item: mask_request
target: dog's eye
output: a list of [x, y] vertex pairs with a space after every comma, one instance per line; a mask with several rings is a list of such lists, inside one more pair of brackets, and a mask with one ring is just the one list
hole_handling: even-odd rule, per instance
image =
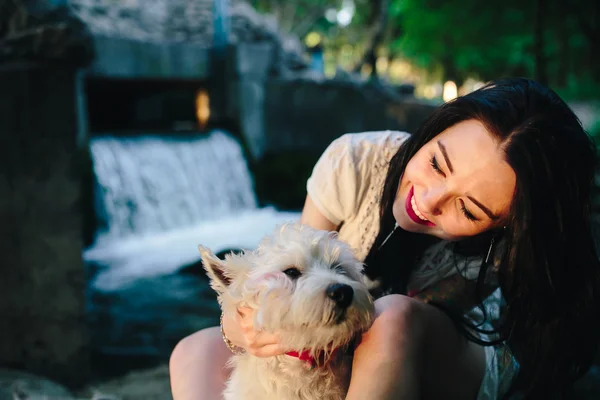
[[296, 267], [292, 267], [283, 271], [283, 273], [290, 277], [290, 278], [295, 279], [302, 275], [301, 271], [297, 268]]
[[346, 275], [346, 271], [341, 265], [337, 265], [333, 267], [333, 269], [334, 271], [339, 274]]
[[347, 273], [346, 269], [344, 268], [342, 264], [335, 264], [330, 266], [331, 270], [337, 274], [344, 275], [348, 274]]

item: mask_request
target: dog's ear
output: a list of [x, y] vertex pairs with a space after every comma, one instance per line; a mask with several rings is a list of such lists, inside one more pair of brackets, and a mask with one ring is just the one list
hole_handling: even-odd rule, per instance
[[231, 282], [232, 278], [228, 272], [225, 262], [214, 255], [211, 250], [199, 244], [198, 249], [200, 253], [203, 266], [207, 272], [211, 281], [211, 285], [219, 294], [225, 291]]

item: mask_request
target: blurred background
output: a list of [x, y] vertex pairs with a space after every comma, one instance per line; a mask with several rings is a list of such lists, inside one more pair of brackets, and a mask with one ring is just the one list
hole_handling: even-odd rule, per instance
[[[600, 137], [600, 4], [594, 0], [487, 0], [252, 0], [0, 0], [0, 297], [0, 398], [73, 398], [170, 399], [167, 360], [177, 341], [202, 328], [218, 325], [219, 308], [199, 261], [198, 243], [221, 255], [233, 250], [252, 248], [279, 223], [297, 219], [304, 201], [306, 182], [318, 157], [332, 140], [345, 133], [389, 129], [413, 132], [435, 107], [501, 76], [527, 76], [550, 86], [570, 104], [591, 136]], [[578, 385], [575, 399], [600, 399], [599, 359]], [[600, 192], [596, 193], [594, 215], [600, 210]]]

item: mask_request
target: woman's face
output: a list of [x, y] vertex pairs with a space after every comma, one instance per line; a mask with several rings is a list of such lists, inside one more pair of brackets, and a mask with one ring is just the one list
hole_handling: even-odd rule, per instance
[[409, 162], [401, 179], [393, 208], [393, 214], [400, 227], [408, 231], [428, 234], [447, 240], [456, 240], [481, 233], [490, 229], [503, 226], [506, 220], [515, 188], [516, 178], [515, 173], [504, 158], [504, 152], [484, 125], [476, 120], [467, 120], [448, 128], [420, 149]]

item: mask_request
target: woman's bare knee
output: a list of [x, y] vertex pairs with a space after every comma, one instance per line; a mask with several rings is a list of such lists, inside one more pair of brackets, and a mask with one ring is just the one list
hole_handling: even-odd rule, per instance
[[[219, 398], [211, 395], [217, 396], [221, 393], [225, 382], [230, 372], [226, 365], [231, 354], [223, 342], [218, 326], [199, 331], [181, 340], [174, 349], [171, 355], [169, 365], [172, 391], [175, 399]], [[199, 393], [204, 393], [206, 397], [198, 397]]]
[[377, 358], [395, 371], [396, 377], [402, 375], [404, 379], [403, 385], [418, 382], [419, 386], [427, 382], [436, 384], [415, 387], [412, 393], [418, 393], [421, 398], [439, 398], [439, 393], [447, 393], [446, 398], [466, 398], [477, 391], [485, 368], [484, 352], [480, 346], [469, 342], [459, 333], [451, 319], [439, 309], [415, 299], [399, 295], [383, 296], [375, 302], [376, 318], [371, 328], [362, 338], [361, 344], [357, 349], [357, 355], [367, 359], [373, 354], [377, 354]]
[[[354, 353], [353, 369], [349, 392], [347, 399], [364, 399], [365, 391], [371, 393], [373, 398], [390, 399], [402, 398], [406, 399], [420, 398], [421, 366], [421, 358], [419, 354], [422, 340], [420, 334], [422, 327], [420, 310], [422, 305], [405, 296], [392, 295], [383, 297], [375, 301], [376, 317], [370, 329], [362, 336], [361, 340]], [[377, 384], [374, 384], [373, 376], [377, 376]]]
[[204, 329], [182, 339], [175, 347], [170, 358], [170, 368], [178, 368], [186, 365], [191, 362], [202, 360], [211, 353], [215, 351], [214, 347], [220, 337], [218, 328], [214, 327], [210, 328]]
[[378, 331], [379, 340], [384, 339], [386, 347], [393, 344], [387, 341], [404, 343], [412, 337], [420, 337], [422, 332], [425, 327], [426, 319], [427, 305], [419, 301], [406, 296], [398, 295], [387, 295], [375, 301], [376, 317], [372, 330]]
[[[375, 301], [376, 316], [372, 326], [367, 332], [363, 334], [360, 343], [355, 352], [355, 357], [359, 360], [364, 356], [369, 358], [375, 355], [381, 362], [395, 364], [407, 358], [413, 358], [419, 352], [422, 341], [424, 326], [421, 309], [424, 304], [405, 296], [397, 295], [391, 295], [380, 298]], [[411, 361], [414, 367], [419, 367], [415, 363], [416, 359]]]

